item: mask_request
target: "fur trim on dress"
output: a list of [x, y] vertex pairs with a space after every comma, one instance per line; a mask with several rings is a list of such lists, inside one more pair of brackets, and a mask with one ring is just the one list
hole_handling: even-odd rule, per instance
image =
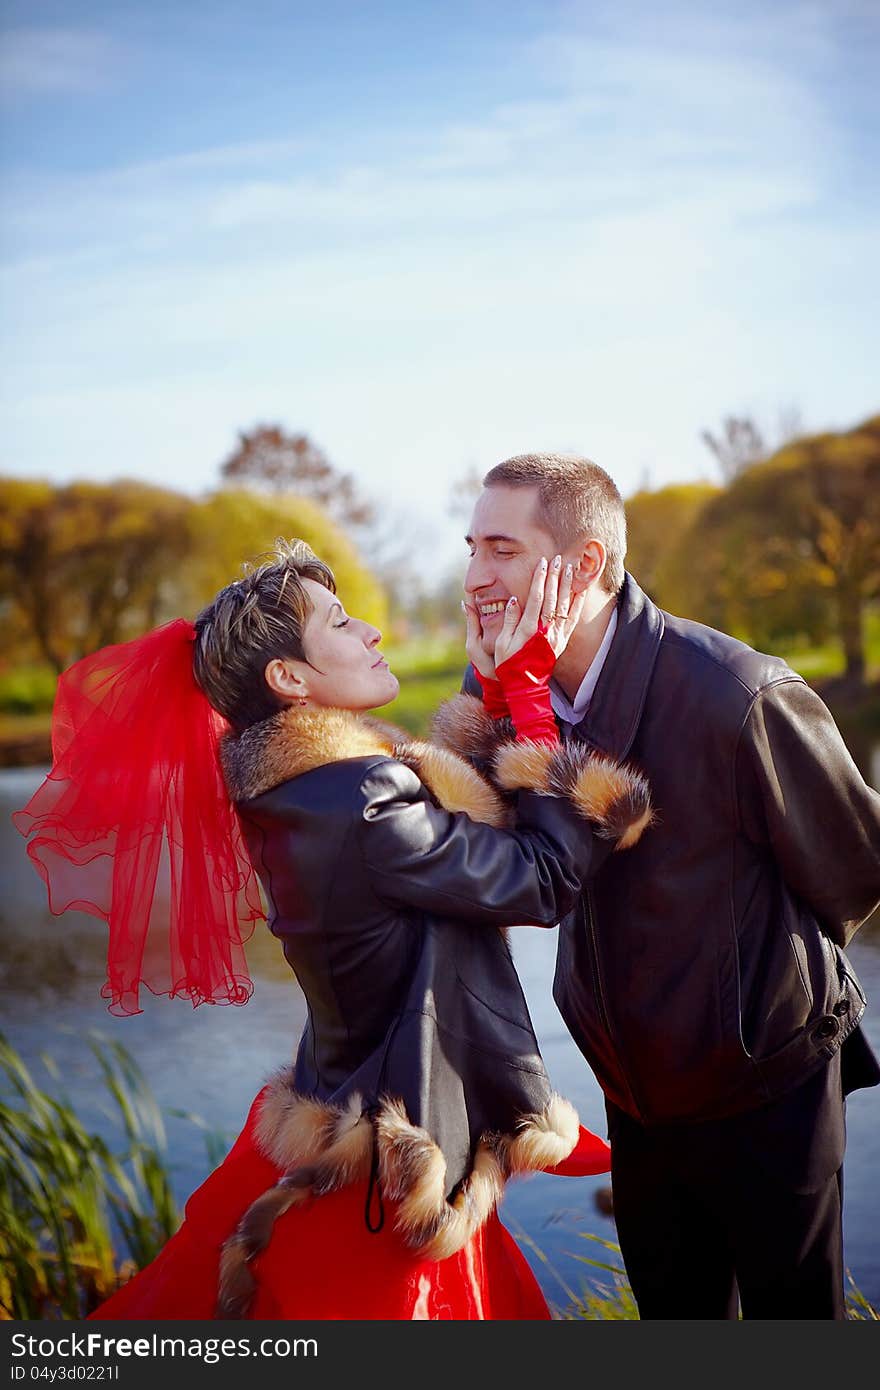
[[579, 1137], [579, 1118], [570, 1103], [555, 1093], [542, 1113], [522, 1116], [514, 1134], [485, 1134], [478, 1142], [470, 1170], [450, 1201], [446, 1196], [446, 1160], [427, 1130], [411, 1124], [400, 1101], [386, 1097], [371, 1115], [364, 1112], [357, 1094], [342, 1108], [298, 1095], [292, 1088], [292, 1071], [285, 1067], [274, 1076], [261, 1106], [256, 1133], [256, 1145], [275, 1166], [286, 1169], [281, 1179], [252, 1203], [223, 1247], [216, 1318], [244, 1318], [256, 1285], [248, 1265], [268, 1244], [275, 1219], [296, 1204], [369, 1176], [374, 1162], [384, 1197], [395, 1203], [395, 1228], [407, 1246], [421, 1258], [442, 1260], [462, 1249], [493, 1212], [510, 1177], [555, 1166], [573, 1152]]

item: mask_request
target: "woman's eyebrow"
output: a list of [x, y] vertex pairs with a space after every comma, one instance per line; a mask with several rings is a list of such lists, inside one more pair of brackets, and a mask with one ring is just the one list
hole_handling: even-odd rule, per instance
[[331, 604], [331, 605], [327, 613], [327, 620], [328, 622], [336, 609], [341, 613], [344, 611], [338, 601]]

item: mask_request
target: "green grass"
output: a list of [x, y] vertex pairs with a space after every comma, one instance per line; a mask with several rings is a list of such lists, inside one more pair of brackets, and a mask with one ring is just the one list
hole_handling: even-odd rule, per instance
[[[775, 652], [784, 658], [792, 668], [810, 682], [826, 680], [843, 674], [845, 667], [844, 653], [839, 643], [831, 641], [819, 646], [782, 646]], [[865, 647], [866, 677], [868, 681], [880, 679], [880, 608], [873, 607], [866, 610], [865, 619]]]
[[400, 681], [400, 693], [395, 701], [377, 712], [381, 717], [399, 725], [413, 734], [423, 737], [427, 732], [433, 715], [440, 704], [458, 692], [467, 662], [461, 643], [422, 639], [401, 646], [386, 648], [385, 653], [391, 668]]
[[54, 699], [57, 678], [54, 669], [46, 665], [23, 665], [3, 672], [0, 676], [0, 712], [9, 715], [24, 715], [51, 711]]

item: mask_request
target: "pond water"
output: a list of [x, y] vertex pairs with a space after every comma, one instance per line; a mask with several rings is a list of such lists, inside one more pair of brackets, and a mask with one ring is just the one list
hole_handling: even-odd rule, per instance
[[[83, 914], [69, 913], [55, 919], [47, 910], [44, 887], [24, 853], [24, 842], [11, 825], [9, 813], [26, 802], [46, 768], [0, 769], [0, 864], [4, 880], [0, 915], [0, 1013], [3, 1030], [47, 1090], [61, 1090], [39, 1063], [42, 1052], [54, 1058], [61, 1071], [62, 1087], [89, 1126], [110, 1137], [115, 1127], [103, 1111], [104, 1097], [88, 1034], [97, 1029], [104, 1038], [124, 1043], [138, 1061], [162, 1108], [191, 1111], [230, 1142], [243, 1123], [252, 1099], [270, 1072], [292, 1057], [305, 1019], [304, 998], [283, 960], [278, 942], [263, 927], [248, 950], [256, 992], [247, 1007], [199, 1007], [147, 996], [143, 1014], [122, 1020], [109, 1016], [101, 999], [106, 931], [103, 924]], [[510, 1185], [502, 1209], [503, 1220], [520, 1240], [550, 1303], [560, 1308], [587, 1284], [607, 1283], [610, 1277], [581, 1263], [583, 1258], [615, 1263], [614, 1257], [588, 1237], [615, 1240], [614, 1221], [600, 1210], [607, 1176], [576, 1179], [536, 1175]], [[880, 1167], [880, 1087], [855, 1092], [849, 1099], [844, 1222], [845, 1259], [855, 1283], [876, 1306], [880, 1306], [880, 1207], [876, 1180]], [[517, 927], [510, 936], [543, 1055], [555, 1087], [575, 1104], [585, 1126], [606, 1133], [601, 1091], [563, 1024], [550, 995], [557, 933]], [[182, 1118], [168, 1118], [167, 1127], [175, 1194], [181, 1203], [210, 1170], [202, 1130]], [[863, 1026], [876, 1051], [880, 1052], [880, 913], [861, 929], [848, 953], [868, 994], [869, 1007]]]

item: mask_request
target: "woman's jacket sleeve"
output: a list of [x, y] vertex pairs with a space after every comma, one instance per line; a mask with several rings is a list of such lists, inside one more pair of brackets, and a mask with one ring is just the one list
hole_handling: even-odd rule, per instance
[[510, 830], [497, 829], [439, 807], [412, 769], [391, 759], [373, 766], [360, 784], [363, 801], [359, 834], [361, 851], [376, 893], [387, 902], [499, 927], [521, 924], [552, 926], [570, 910], [583, 884], [616, 846], [613, 839], [605, 838], [568, 796], [518, 789], [515, 826]]

